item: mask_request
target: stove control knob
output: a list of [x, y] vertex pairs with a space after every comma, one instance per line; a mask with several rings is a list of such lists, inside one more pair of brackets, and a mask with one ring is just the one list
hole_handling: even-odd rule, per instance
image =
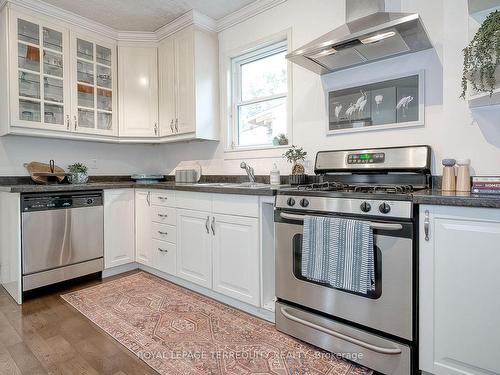
[[371, 206], [368, 202], [365, 202], [361, 203], [360, 207], [361, 211], [365, 212], [365, 213], [370, 211], [371, 210]]
[[391, 209], [390, 205], [386, 203], [381, 203], [379, 207], [379, 211], [384, 214], [388, 214], [389, 213]]
[[295, 204], [295, 199], [294, 199], [290, 197], [290, 198], [287, 199], [287, 202], [288, 206], [294, 206]]
[[307, 199], [303, 199], [300, 201], [300, 205], [305, 208], [309, 206], [309, 201]]

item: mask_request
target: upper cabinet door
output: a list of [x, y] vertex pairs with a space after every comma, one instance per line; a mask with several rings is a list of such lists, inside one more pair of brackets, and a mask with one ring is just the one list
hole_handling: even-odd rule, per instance
[[10, 21], [10, 49], [12, 53], [10, 76], [11, 74], [11, 99], [12, 125], [38, 129], [68, 131], [69, 107], [70, 97], [68, 87], [69, 70], [67, 65], [68, 49], [68, 31], [52, 23], [44, 22], [29, 16], [12, 12]]
[[176, 84], [177, 90], [177, 116], [174, 123], [175, 133], [180, 134], [192, 132], [196, 131], [195, 116], [196, 107], [195, 84], [194, 59], [194, 31], [191, 26], [177, 33], [174, 41], [175, 53]]
[[125, 46], [118, 48], [118, 60], [119, 82], [120, 91], [119, 94], [120, 116], [119, 121], [119, 133], [120, 137], [155, 137], [159, 136], [158, 118], [158, 79], [157, 68], [158, 64], [156, 47], [134, 47]]
[[73, 108], [71, 122], [72, 131], [84, 133], [107, 135], [116, 135], [116, 112], [117, 104], [116, 95], [117, 91], [116, 72], [116, 45], [96, 41], [86, 36], [72, 34], [71, 41], [72, 73], [72, 98]]
[[176, 123], [176, 89], [175, 66], [175, 60], [174, 37], [170, 37], [161, 42], [158, 51], [159, 88], [160, 92], [159, 97], [159, 113], [160, 135], [163, 136], [168, 136], [175, 135], [176, 131], [175, 127]]

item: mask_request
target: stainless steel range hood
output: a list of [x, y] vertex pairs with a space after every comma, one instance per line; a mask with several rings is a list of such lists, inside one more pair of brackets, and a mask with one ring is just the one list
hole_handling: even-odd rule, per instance
[[[319, 74], [324, 74], [387, 58], [432, 48], [432, 45], [428, 37], [418, 14], [389, 12], [385, 11], [384, 2], [375, 0], [346, 0], [346, 15], [347, 23], [298, 49], [288, 54], [287, 59], [310, 70]], [[355, 19], [367, 11], [376, 12]]]

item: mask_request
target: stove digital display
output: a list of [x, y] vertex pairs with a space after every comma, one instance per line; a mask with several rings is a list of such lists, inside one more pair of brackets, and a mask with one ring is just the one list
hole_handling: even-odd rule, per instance
[[383, 163], [385, 160], [385, 153], [364, 153], [362, 154], [349, 154], [347, 158], [347, 163], [350, 164], [366, 164]]

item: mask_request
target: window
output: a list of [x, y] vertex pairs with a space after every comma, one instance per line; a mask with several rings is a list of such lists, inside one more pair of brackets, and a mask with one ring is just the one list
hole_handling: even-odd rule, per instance
[[278, 144], [277, 140], [281, 134], [281, 144], [285, 144], [283, 136], [288, 140], [288, 73], [286, 56], [287, 50], [287, 41], [285, 40], [274, 44], [265, 46], [239, 56], [232, 59], [232, 117], [229, 142], [231, 149], [267, 147]]

